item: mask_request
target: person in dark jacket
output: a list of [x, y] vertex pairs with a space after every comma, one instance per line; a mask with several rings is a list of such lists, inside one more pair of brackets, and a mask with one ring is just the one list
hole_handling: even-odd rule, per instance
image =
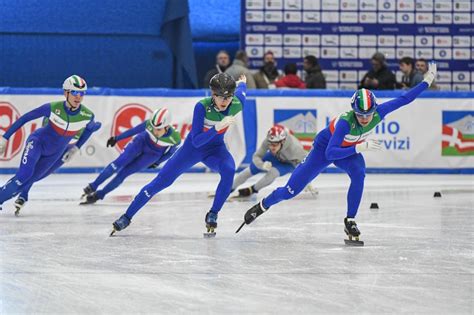
[[305, 84], [297, 74], [297, 67], [295, 63], [288, 63], [290, 64], [286, 64], [284, 68], [285, 76], [284, 76], [276, 81], [275, 82], [275, 86], [278, 88], [293, 88], [304, 89], [306, 88]]
[[375, 90], [391, 90], [395, 89], [396, 83], [396, 77], [388, 68], [385, 61], [385, 57], [382, 53], [378, 52], [372, 56], [371, 61], [372, 65], [372, 69], [366, 73], [360, 83], [359, 88], [363, 88]]
[[255, 84], [256, 82], [256, 88], [260, 89], [264, 89], [275, 88], [274, 82], [278, 79], [279, 75], [278, 70], [276, 66], [276, 61], [275, 61], [273, 52], [269, 51], [264, 54], [263, 61], [263, 65], [258, 72], [254, 74]]
[[409, 57], [403, 57], [399, 62], [399, 66], [400, 70], [403, 74], [400, 84], [397, 84], [397, 87], [403, 89], [407, 89], [415, 86], [423, 80], [423, 75], [415, 69], [415, 62], [413, 58]]
[[224, 50], [220, 50], [216, 56], [216, 63], [214, 67], [207, 72], [204, 78], [202, 86], [204, 88], [208, 88], [210, 80], [215, 74], [222, 73], [230, 66], [230, 56], [228, 52]]
[[320, 66], [316, 57], [312, 55], [309, 55], [304, 58], [303, 63], [303, 69], [305, 70], [306, 74], [305, 80], [306, 88], [311, 89], [326, 89], [326, 81]]

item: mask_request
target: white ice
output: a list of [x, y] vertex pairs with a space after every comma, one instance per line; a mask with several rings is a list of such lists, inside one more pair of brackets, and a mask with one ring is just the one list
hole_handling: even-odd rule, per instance
[[[365, 192], [357, 219], [365, 247], [348, 247], [344, 245], [343, 219], [345, 215], [348, 180], [344, 174], [323, 174], [312, 183], [320, 190], [316, 198], [307, 193], [273, 207], [238, 234], [233, 233], [242, 221], [244, 212], [257, 201], [228, 202], [220, 213], [216, 239], [203, 239], [204, 216], [213, 201], [206, 196], [217, 184], [218, 174], [186, 174], [139, 212], [127, 229], [110, 238], [111, 223], [125, 211], [130, 199], [152, 178], [152, 174], [135, 174], [103, 201], [91, 206], [78, 206], [78, 199], [84, 186], [97, 175], [93, 174], [70, 175], [62, 174], [51, 176], [33, 187], [29, 201], [18, 218], [13, 215], [13, 201], [5, 203], [0, 218], [0, 313], [78, 313], [82, 314], [103, 313], [187, 313], [245, 314], [383, 313], [474, 314], [474, 252], [474, 177], [470, 175], [367, 175]], [[369, 210], [370, 202], [378, 202], [380, 210]], [[442, 198], [433, 198], [434, 191], [441, 191]], [[2, 184], [10, 177], [2, 175], [0, 179]], [[270, 191], [265, 189], [258, 196], [263, 197]]]

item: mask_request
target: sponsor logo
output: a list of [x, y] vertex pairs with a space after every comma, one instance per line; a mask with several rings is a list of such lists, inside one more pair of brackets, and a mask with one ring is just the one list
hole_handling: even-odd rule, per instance
[[474, 111], [442, 111], [442, 146], [441, 156], [470, 156], [474, 155]]
[[[23, 142], [26, 137], [25, 129], [22, 127], [16, 131], [16, 133], [12, 135], [7, 143], [6, 149], [3, 155], [0, 155], [0, 161], [8, 161], [15, 157], [21, 150]], [[3, 135], [20, 116], [20, 114], [16, 108], [11, 104], [7, 102], [0, 102], [0, 135]]]
[[312, 109], [302, 109], [280, 110], [274, 109], [274, 124], [278, 124], [287, 127], [290, 131], [302, 144], [305, 150], [310, 150], [312, 146], [312, 142], [316, 134], [317, 130], [317, 111]]
[[34, 143], [35, 142], [32, 141], [28, 142], [25, 148], [25, 150], [22, 159], [22, 164], [27, 164], [28, 160], [29, 151], [34, 148]]
[[288, 191], [291, 195], [294, 195], [295, 192], [294, 191], [288, 184], [286, 187]]

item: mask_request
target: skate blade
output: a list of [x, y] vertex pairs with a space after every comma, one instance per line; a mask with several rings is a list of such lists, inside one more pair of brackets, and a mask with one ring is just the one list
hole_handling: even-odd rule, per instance
[[20, 215], [20, 209], [17, 209], [14, 213], [15, 217], [19, 217]]
[[109, 236], [109, 237], [113, 237], [116, 231], [117, 230], [113, 229]]
[[216, 236], [215, 228], [213, 227], [209, 227], [208, 225], [207, 230], [207, 232], [203, 233], [203, 237], [206, 238], [212, 238]]
[[243, 227], [245, 224], [245, 220], [236, 231], [235, 233], [237, 234]]
[[364, 242], [363, 241], [355, 240], [351, 240], [345, 239], [344, 241], [346, 245], [351, 246], [364, 246]]
[[79, 205], [88, 205], [95, 204], [95, 202], [82, 201], [84, 202], [80, 202]]

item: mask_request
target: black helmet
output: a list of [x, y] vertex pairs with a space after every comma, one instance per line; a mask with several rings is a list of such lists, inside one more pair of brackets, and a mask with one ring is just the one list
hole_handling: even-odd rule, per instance
[[212, 77], [210, 81], [209, 86], [213, 93], [214, 93], [219, 96], [229, 97], [233, 96], [234, 92], [236, 88], [236, 83], [234, 79], [229, 75], [225, 73], [218, 73]]

